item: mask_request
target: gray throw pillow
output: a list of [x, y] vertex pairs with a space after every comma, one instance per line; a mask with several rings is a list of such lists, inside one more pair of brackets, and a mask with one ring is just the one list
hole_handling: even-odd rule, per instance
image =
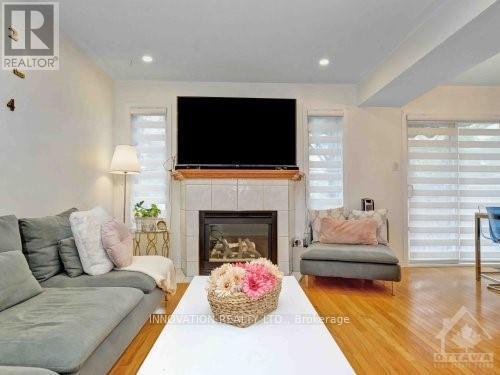
[[57, 274], [64, 269], [59, 257], [58, 246], [58, 242], [63, 239], [73, 237], [69, 220], [70, 213], [77, 211], [76, 207], [57, 215], [38, 218], [28, 218], [19, 220], [23, 249], [30, 268], [33, 274], [38, 281], [44, 281]]
[[75, 242], [74, 238], [73, 237], [65, 239], [59, 241], [58, 246], [59, 254], [65, 270], [69, 277], [75, 277], [79, 276], [83, 274], [83, 269]]
[[0, 252], [8, 251], [12, 251], [16, 250], [21, 251], [22, 248], [18, 222], [17, 218], [13, 215], [8, 215], [6, 216], [0, 216]]
[[8, 308], [35, 296], [42, 292], [42, 288], [32, 274], [24, 257], [21, 251], [0, 252], [0, 312]]

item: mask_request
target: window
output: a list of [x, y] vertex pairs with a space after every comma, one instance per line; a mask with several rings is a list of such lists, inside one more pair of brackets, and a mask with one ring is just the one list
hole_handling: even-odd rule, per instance
[[132, 144], [136, 146], [141, 167], [141, 173], [134, 176], [131, 192], [131, 206], [132, 211], [135, 204], [141, 201], [148, 207], [153, 203], [157, 204], [162, 212], [161, 216], [166, 218], [167, 200], [168, 202], [167, 172], [165, 165], [167, 158], [167, 146], [166, 115], [165, 111], [155, 110], [133, 110], [131, 115], [132, 135]]
[[[483, 212], [486, 206], [500, 206], [500, 124], [496, 122], [417, 121], [408, 121], [408, 236], [409, 260], [415, 262], [467, 263], [474, 261], [474, 213], [480, 208]], [[482, 238], [482, 256], [484, 261], [500, 261], [500, 246]], [[486, 220], [482, 231], [489, 236]]]
[[343, 170], [342, 155], [343, 117], [339, 115], [311, 114], [311, 112], [308, 117], [309, 162], [308, 185], [308, 203], [310, 209], [325, 209], [339, 207], [343, 205]]

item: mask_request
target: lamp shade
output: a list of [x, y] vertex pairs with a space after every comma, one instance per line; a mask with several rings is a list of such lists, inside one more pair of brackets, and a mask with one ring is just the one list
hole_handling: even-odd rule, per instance
[[140, 173], [140, 165], [138, 159], [136, 150], [134, 146], [126, 145], [117, 145], [114, 152], [110, 168], [110, 173], [119, 174], [136, 174]]

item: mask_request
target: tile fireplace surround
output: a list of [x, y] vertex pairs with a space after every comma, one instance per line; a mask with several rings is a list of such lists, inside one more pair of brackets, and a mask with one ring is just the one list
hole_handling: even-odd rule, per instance
[[186, 276], [195, 276], [199, 274], [199, 211], [205, 210], [220, 211], [278, 211], [278, 266], [286, 274], [290, 274], [292, 261], [291, 239], [294, 232], [294, 181], [283, 179], [186, 179], [181, 182], [181, 266]]

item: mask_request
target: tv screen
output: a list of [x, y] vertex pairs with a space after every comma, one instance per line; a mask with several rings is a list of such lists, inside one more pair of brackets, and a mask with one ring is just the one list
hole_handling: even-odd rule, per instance
[[296, 99], [240, 98], [216, 97], [178, 97], [177, 117], [178, 121], [178, 144], [177, 167], [235, 168], [242, 167], [255, 168], [296, 167]]

